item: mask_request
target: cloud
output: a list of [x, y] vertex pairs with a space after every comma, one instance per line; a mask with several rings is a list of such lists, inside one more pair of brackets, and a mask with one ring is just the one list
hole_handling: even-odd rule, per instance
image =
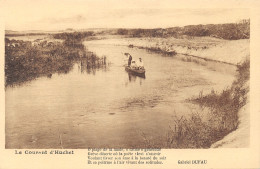
[[[249, 10], [246, 9], [234, 8], [178, 8], [171, 3], [168, 3], [168, 6], [161, 6], [161, 1], [157, 0], [152, 0], [147, 3], [143, 0], [138, 1], [136, 0], [129, 1], [113, 0], [75, 0], [58, 1], [52, 0], [40, 1], [24, 0], [29, 2], [25, 3], [17, 0], [7, 1], [7, 4], [3, 12], [6, 19], [6, 28], [9, 29], [20, 30], [45, 29], [45, 30], [73, 28], [77, 29], [80, 28], [132, 28], [136, 27], [141, 28], [152, 28], [181, 26], [195, 24], [222, 23], [235, 22], [241, 19], [249, 18]], [[148, 7], [147, 4], [151, 4]]]

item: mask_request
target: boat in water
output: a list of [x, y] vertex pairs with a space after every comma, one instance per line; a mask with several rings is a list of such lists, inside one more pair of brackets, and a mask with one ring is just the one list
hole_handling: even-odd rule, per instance
[[133, 74], [131, 75], [136, 75], [141, 77], [145, 77], [145, 69], [143, 65], [142, 59], [140, 57], [137, 63], [136, 62], [135, 60], [131, 60], [133, 59], [132, 57], [129, 53], [125, 53], [125, 54], [128, 58], [127, 61], [128, 61], [126, 65], [125, 64], [125, 69], [127, 72]]
[[140, 76], [141, 77], [145, 77], [145, 69], [143, 68], [138, 68], [129, 66], [125, 66], [125, 70], [130, 73], [134, 75]]

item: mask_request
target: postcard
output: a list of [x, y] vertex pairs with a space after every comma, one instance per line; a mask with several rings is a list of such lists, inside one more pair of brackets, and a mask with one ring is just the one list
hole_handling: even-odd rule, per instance
[[1, 38], [1, 148], [0, 169], [19, 168], [24, 169], [39, 168], [260, 168], [259, 125], [259, 103], [260, 99], [259, 62], [260, 9], [257, 1], [184, 1], [106, 0], [69, 0], [55, 1], [12, 0], [1, 2], [0, 24]]

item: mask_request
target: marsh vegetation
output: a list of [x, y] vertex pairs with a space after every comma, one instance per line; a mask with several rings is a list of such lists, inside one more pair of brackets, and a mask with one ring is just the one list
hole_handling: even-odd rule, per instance
[[86, 60], [87, 66], [89, 68], [94, 68], [107, 63], [104, 57], [101, 58], [92, 52], [88, 51], [82, 43], [84, 37], [91, 35], [93, 33], [85, 33], [83, 34], [75, 32], [77, 33], [69, 33], [55, 34], [54, 37], [55, 38], [63, 40], [62, 42], [58, 41], [52, 40], [37, 39], [33, 41], [29, 41], [17, 40], [5, 38], [5, 86], [12, 85], [22, 83], [36, 78], [42, 76], [50, 76], [54, 73], [66, 73], [72, 69], [73, 65], [76, 60]]

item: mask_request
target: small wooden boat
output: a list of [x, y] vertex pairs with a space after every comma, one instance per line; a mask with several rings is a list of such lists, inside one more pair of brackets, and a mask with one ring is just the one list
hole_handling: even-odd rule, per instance
[[145, 69], [143, 68], [136, 68], [128, 66], [125, 66], [125, 70], [128, 72], [138, 76], [143, 76], [141, 77], [145, 76]]

